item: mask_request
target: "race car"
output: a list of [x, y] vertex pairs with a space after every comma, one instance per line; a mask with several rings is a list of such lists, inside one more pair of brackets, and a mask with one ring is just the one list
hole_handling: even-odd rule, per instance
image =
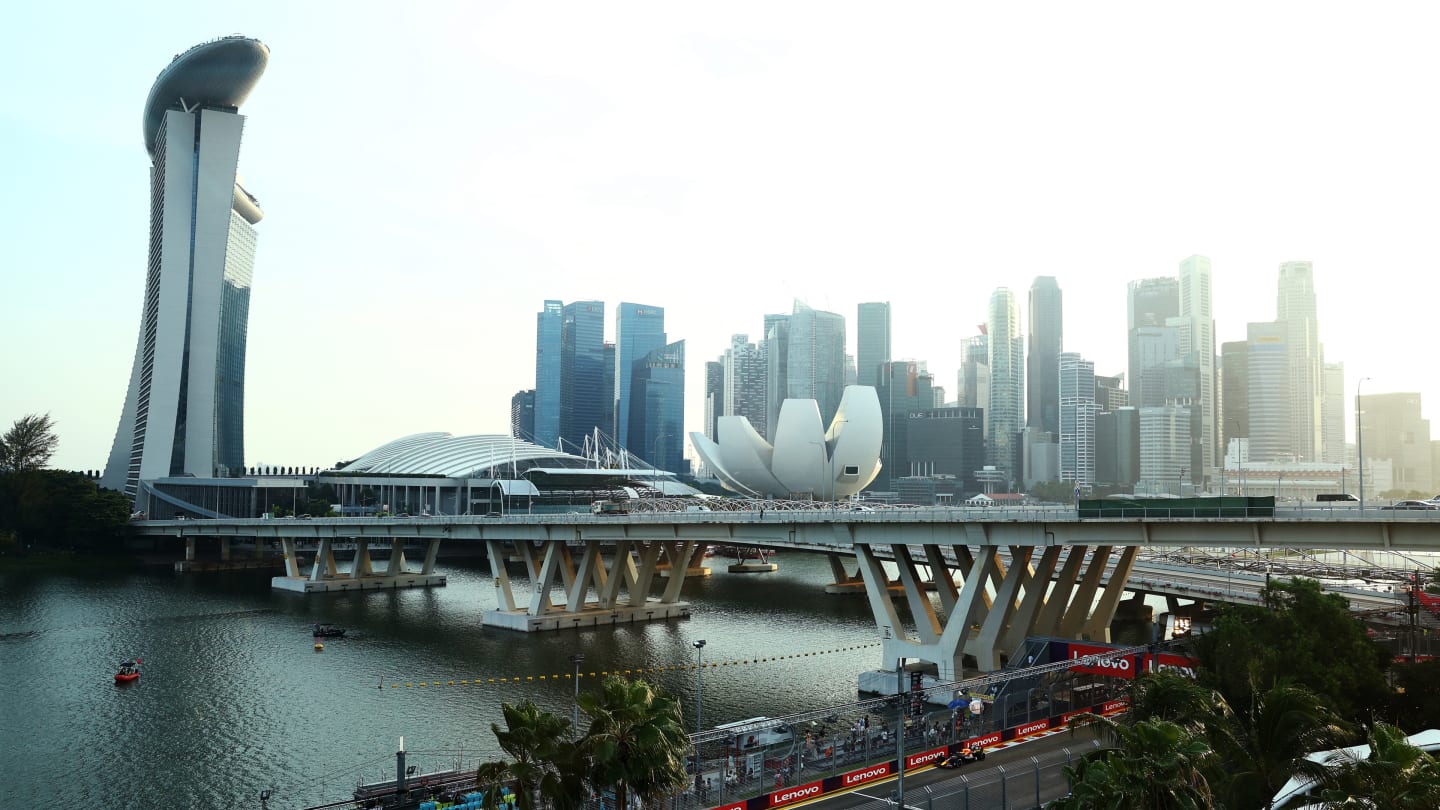
[[951, 769], [957, 768], [972, 762], [985, 760], [985, 750], [983, 746], [977, 746], [963, 748], [957, 753], [953, 754], [938, 762], [936, 767]]

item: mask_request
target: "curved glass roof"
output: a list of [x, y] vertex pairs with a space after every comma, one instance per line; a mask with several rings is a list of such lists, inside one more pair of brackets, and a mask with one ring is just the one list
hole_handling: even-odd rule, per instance
[[443, 432], [415, 434], [397, 439], [368, 452], [347, 465], [341, 472], [352, 473], [439, 476], [453, 478], [489, 477], [493, 468], [514, 466], [520, 471], [534, 467], [560, 467], [579, 468], [591, 465], [586, 459], [504, 435], [480, 435], [456, 436]]
[[158, 76], [147, 98], [143, 120], [145, 148], [153, 155], [154, 145], [165, 111], [183, 103], [187, 108], [202, 107], [226, 107], [238, 109], [258, 82], [268, 63], [269, 48], [257, 39], [236, 35], [221, 38], [195, 46], [177, 56]]

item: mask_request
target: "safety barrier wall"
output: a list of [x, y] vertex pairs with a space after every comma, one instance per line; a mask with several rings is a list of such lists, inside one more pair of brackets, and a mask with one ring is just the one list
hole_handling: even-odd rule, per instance
[[[1128, 709], [1128, 699], [1120, 698], [1083, 709], [1077, 709], [950, 744], [905, 754], [905, 772], [927, 768], [964, 748], [982, 744], [988, 751], [1000, 746], [1009, 747], [1054, 729], [1064, 728], [1074, 717], [1087, 713], [1109, 716], [1116, 715]], [[899, 759], [895, 758], [865, 766], [843, 773], [796, 785], [789, 785], [759, 795], [728, 803], [711, 806], [711, 810], [769, 810], [811, 800], [829, 794], [847, 791], [871, 783], [887, 780], [897, 775]]]

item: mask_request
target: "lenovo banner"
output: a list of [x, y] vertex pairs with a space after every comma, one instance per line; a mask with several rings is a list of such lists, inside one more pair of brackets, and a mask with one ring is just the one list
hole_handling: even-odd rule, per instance
[[1019, 738], [1031, 735], [1051, 728], [1049, 719], [1035, 721], [1021, 725], [1015, 728], [1015, 737]]
[[[1084, 664], [1076, 665], [1070, 668], [1072, 672], [1088, 673], [1128, 679], [1136, 678], [1135, 656], [1118, 654], [1112, 658], [1104, 658]], [[1073, 643], [1069, 643], [1069, 659], [1074, 660], [1093, 655], [1114, 652], [1112, 648]]]
[[948, 755], [948, 746], [946, 746], [907, 756], [905, 766], [907, 770], [942, 760]]
[[981, 746], [989, 748], [1000, 744], [1003, 738], [1003, 734], [999, 730], [985, 735], [968, 739], [963, 743], [963, 747], [970, 747]]
[[822, 794], [822, 781], [815, 781], [806, 784], [774, 791], [769, 794], [769, 808], [779, 807], [799, 801], [815, 798]]
[[1146, 672], [1170, 672], [1193, 680], [1196, 676], [1197, 660], [1191, 657], [1166, 653], [1159, 653], [1152, 655], [1146, 656]]
[[877, 779], [891, 775], [891, 763], [887, 762], [878, 764], [841, 775], [841, 788], [853, 787]]
[[1105, 716], [1109, 716], [1115, 714], [1125, 711], [1128, 707], [1129, 702], [1128, 699], [1119, 699], [1106, 702], [1099, 707], [1098, 713]]

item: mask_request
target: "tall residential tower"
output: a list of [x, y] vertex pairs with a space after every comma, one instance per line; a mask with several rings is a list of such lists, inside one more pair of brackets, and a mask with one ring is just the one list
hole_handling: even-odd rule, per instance
[[228, 477], [242, 474], [244, 462], [244, 390], [249, 301], [256, 245], [255, 225], [263, 216], [256, 200], [239, 183], [237, 169], [244, 119], [238, 112], [266, 69], [270, 49], [256, 39], [231, 35], [180, 53], [157, 77], [146, 102], [143, 119], [144, 144], [152, 160], [149, 256], [139, 333], [129, 386], [101, 485], [139, 498], [142, 482], [171, 476]]

